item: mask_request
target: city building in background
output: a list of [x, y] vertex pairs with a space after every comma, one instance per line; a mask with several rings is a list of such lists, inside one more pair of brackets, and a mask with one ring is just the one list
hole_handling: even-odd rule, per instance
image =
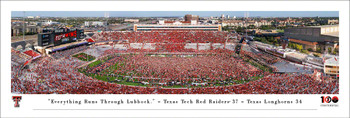
[[179, 20], [174, 21], [160, 20], [158, 22], [159, 25], [196, 25], [197, 24], [197, 20], [185, 21], [177, 21]]
[[245, 22], [242, 20], [223, 20], [221, 23], [223, 27], [226, 26], [232, 26], [236, 27], [238, 26], [243, 27], [252, 26], [259, 27], [263, 25], [272, 25], [272, 21], [262, 20], [253, 20]]
[[47, 20], [49, 21], [44, 21], [38, 22], [38, 25], [44, 25], [45, 26], [46, 25], [47, 26], [61, 24], [59, 22], [55, 22], [51, 20]]
[[134, 24], [134, 26], [133, 30], [136, 31], [160, 31], [158, 30], [165, 31], [182, 30], [193, 30], [210, 31], [220, 31], [222, 30], [221, 25], [192, 25], [174, 24], [165, 24], [163, 25], [159, 24], [153, 25], [155, 24]]
[[85, 21], [84, 25], [85, 23], [85, 27], [96, 26], [107, 26], [107, 22], [99, 21]]
[[339, 39], [339, 25], [325, 25], [321, 26], [314, 26], [302, 27], [298, 27], [286, 28], [284, 31], [284, 35], [289, 38], [294, 39], [289, 41], [293, 42], [305, 45], [304, 46], [304, 49], [307, 49], [307, 47], [311, 46], [311, 49], [316, 50], [316, 46], [314, 45], [317, 45], [317, 47], [321, 48], [322, 52], [327, 51], [328, 51], [329, 48], [333, 50], [338, 47]]
[[[25, 25], [24, 30], [26, 34], [32, 34], [30, 35], [40, 33], [42, 28], [38, 26], [34, 25]], [[11, 36], [15, 36], [22, 35], [23, 33], [23, 24], [19, 24], [21, 25], [15, 25], [11, 27]]]
[[321, 24], [332, 25], [339, 24], [339, 20], [335, 19], [325, 19], [318, 22]]
[[185, 20], [185, 21], [189, 22], [193, 20], [199, 21], [197, 20], [199, 20], [199, 16], [198, 15], [194, 15], [188, 14], [187, 15], [186, 14], [184, 18]]
[[221, 19], [225, 19], [225, 15], [223, 13], [221, 16]]
[[139, 19], [124, 19], [124, 22], [128, 22], [137, 23], [139, 22]]

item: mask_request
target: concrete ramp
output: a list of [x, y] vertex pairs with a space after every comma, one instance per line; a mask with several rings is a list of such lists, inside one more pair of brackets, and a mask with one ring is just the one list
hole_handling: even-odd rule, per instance
[[236, 45], [232, 43], [227, 43], [225, 47], [226, 49], [234, 51], [233, 50], [235, 49]]
[[210, 45], [212, 44], [208, 43], [198, 43], [198, 50], [210, 50]]
[[185, 43], [187, 44], [183, 47], [186, 49], [195, 49], [196, 51], [197, 47], [197, 43]]
[[155, 43], [145, 43], [143, 47], [143, 49], [155, 50], [156, 46], [155, 48]]
[[130, 43], [130, 48], [137, 49], [141, 49], [143, 44], [141, 43]]
[[212, 45], [213, 49], [223, 49], [224, 48], [224, 44], [218, 43], [213, 43]]

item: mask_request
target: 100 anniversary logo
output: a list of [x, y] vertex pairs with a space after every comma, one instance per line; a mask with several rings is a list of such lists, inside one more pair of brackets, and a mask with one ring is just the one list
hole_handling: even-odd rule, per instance
[[337, 104], [339, 100], [340, 99], [336, 96], [330, 97], [332, 96], [321, 96], [321, 104], [322, 102], [321, 107], [338, 107], [338, 104]]

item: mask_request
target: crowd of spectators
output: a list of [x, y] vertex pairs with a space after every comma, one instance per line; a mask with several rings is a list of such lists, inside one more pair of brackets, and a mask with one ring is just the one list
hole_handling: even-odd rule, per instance
[[129, 86], [101, 81], [77, 72], [77, 68], [82, 62], [70, 57], [65, 58], [65, 60], [57, 60], [47, 57], [43, 57], [38, 62], [33, 64], [31, 68], [21, 77], [12, 77], [12, 93], [22, 93], [26, 94], [30, 93], [37, 94], [80, 94], [339, 94], [339, 85], [338, 81], [327, 82], [315, 80], [312, 76], [305, 74], [270, 74], [259, 80], [247, 82], [248, 83], [226, 86], [199, 87], [177, 88], [147, 87], [135, 86]]
[[[245, 80], [259, 76], [258, 80], [249, 81], [239, 84], [224, 84], [217, 86], [212, 84], [203, 87], [186, 85], [181, 88], [167, 88], [163, 86], [151, 86], [147, 87], [141, 86], [132, 86], [98, 80], [92, 76], [88, 76], [78, 71], [79, 67], [87, 63], [70, 56], [73, 54], [89, 49], [93, 49], [96, 47], [91, 47], [83, 46], [61, 51], [51, 54], [54, 57], [45, 56], [39, 58], [33, 62], [19, 75], [15, 73], [19, 70], [20, 66], [27, 61], [26, 57], [22, 57], [20, 52], [11, 49], [11, 69], [12, 73], [11, 84], [11, 92], [25, 94], [128, 94], [339, 94], [339, 81], [324, 81], [316, 80], [311, 74], [279, 74], [262, 71], [246, 62], [241, 58], [233, 54], [233, 51], [229, 51], [224, 49], [217, 50], [195, 51], [184, 50], [182, 45], [169, 45], [171, 46], [160, 47], [157, 51], [162, 50], [165, 52], [191, 52], [195, 54], [204, 54], [191, 57], [155, 57], [147, 55], [150, 51], [146, 50], [121, 50], [113, 49], [107, 50], [101, 55], [103, 62], [90, 68], [86, 67], [88, 73], [100, 75], [117, 75], [130, 76], [139, 79], [136, 81], [163, 80], [158, 82], [168, 83], [175, 82], [185, 83], [196, 82], [205, 82], [209, 83], [215, 81], [226, 82], [231, 82], [231, 80]], [[129, 43], [167, 43], [171, 44], [192, 43], [225, 43], [228, 32], [200, 31], [192, 31], [188, 32], [176, 31], [159, 31], [157, 32], [105, 32], [99, 33], [93, 37], [98, 41], [117, 40], [128, 40]], [[264, 55], [256, 55], [243, 51], [242, 55], [260, 59], [267, 63], [273, 63], [279, 60], [272, 57]], [[131, 52], [139, 54], [114, 54], [117, 53], [131, 53]], [[109, 67], [119, 67], [110, 71]]]
[[[203, 82], [204, 79], [207, 82], [219, 81], [240, 80], [247, 80], [250, 78], [265, 74], [264, 72], [251, 65], [248, 64], [241, 59], [232, 55], [233, 54], [232, 50], [224, 53], [203, 53], [200, 55], [191, 55], [190, 57], [185, 55], [167, 55], [167, 57], [159, 57], [147, 55], [142, 53], [135, 55], [115, 55], [107, 59], [102, 63], [93, 67], [89, 67], [87, 70], [88, 73], [103, 75], [122, 75], [133, 76], [133, 78], [137, 78], [137, 81], [147, 81], [156, 79], [160, 82], [165, 83], [177, 81], [176, 82], [186, 81]], [[110, 70], [109, 67], [118, 68], [116, 69]], [[165, 56], [164, 54], [159, 56]]]
[[107, 31], [103, 32], [97, 33], [91, 37], [97, 41], [101, 41], [122, 40], [126, 40], [130, 43], [225, 43], [229, 34], [228, 32], [210, 31], [157, 31], [141, 32], [119, 31]]
[[84, 46], [86, 45], [82, 46], [81, 46], [70, 49], [66, 49], [61, 51], [57, 51], [50, 54], [55, 58], [58, 59], [65, 57], [67, 57], [68, 54], [68, 56], [79, 52], [84, 50], [88, 49], [88, 46]]
[[316, 79], [311, 76], [313, 75], [307, 74], [271, 74], [271, 75], [264, 77], [261, 79], [256, 81], [252, 81], [248, 83], [238, 85], [233, 87], [234, 93], [245, 94], [298, 94], [335, 94], [339, 93], [339, 81], [333, 81], [329, 82], [316, 80]]
[[21, 71], [20, 70], [27, 61], [31, 59], [32, 58], [28, 56], [21, 52], [14, 49], [11, 49], [11, 75], [12, 77], [20, 75]]

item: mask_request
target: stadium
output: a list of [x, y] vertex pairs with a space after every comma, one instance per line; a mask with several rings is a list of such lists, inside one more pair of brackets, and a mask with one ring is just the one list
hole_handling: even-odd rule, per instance
[[198, 26], [195, 31], [184, 28], [167, 30], [167, 26], [159, 29], [141, 29], [146, 27], [139, 27], [138, 31], [99, 31], [83, 37], [83, 31], [78, 29], [61, 31], [52, 31], [38, 36], [38, 46], [33, 50], [19, 50], [15, 48], [11, 48], [11, 92], [25, 94], [339, 94], [339, 80], [318, 75], [323, 72], [315, 66], [298, 63], [265, 51], [264, 47], [256, 43], [248, 43], [247, 37], [236, 33], [218, 30], [213, 31], [211, 27]]

